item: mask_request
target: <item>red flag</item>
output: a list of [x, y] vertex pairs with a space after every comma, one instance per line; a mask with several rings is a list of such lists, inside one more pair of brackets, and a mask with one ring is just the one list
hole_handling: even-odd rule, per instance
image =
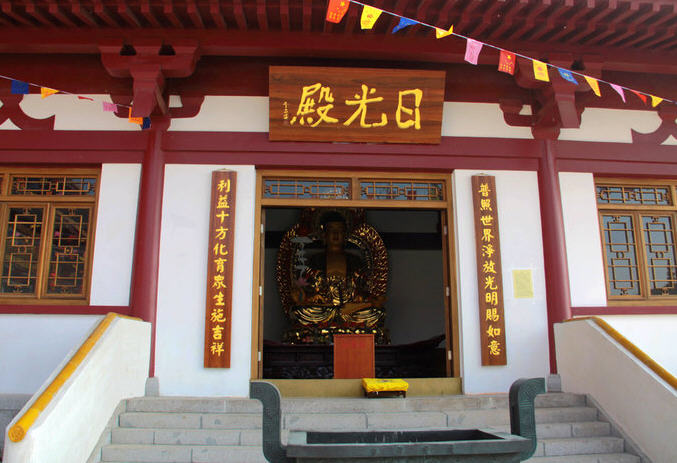
[[635, 94], [642, 100], [644, 104], [647, 104], [647, 96], [642, 93], [639, 92], [635, 90], [630, 90]]
[[515, 54], [506, 50], [500, 50], [500, 56], [498, 68], [499, 71], [514, 75], [516, 58]]
[[350, 0], [330, 0], [329, 3], [326, 16], [326, 20], [333, 23], [340, 23], [343, 17], [348, 10], [350, 4]]
[[78, 95], [78, 99], [92, 101], [94, 101], [94, 99], [92, 98]]

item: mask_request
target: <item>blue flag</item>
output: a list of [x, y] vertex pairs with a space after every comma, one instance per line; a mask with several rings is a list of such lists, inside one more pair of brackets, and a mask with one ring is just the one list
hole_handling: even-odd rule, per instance
[[11, 93], [14, 94], [29, 94], [29, 84], [25, 82], [14, 80], [12, 80], [11, 85]]
[[564, 79], [576, 85], [578, 85], [577, 81], [571, 72], [571, 71], [559, 68], [558, 69], [559, 73], [563, 79]]
[[142, 130], [149, 129], [151, 126], [151, 118], [149, 117], [145, 117], [144, 116], [143, 121], [141, 128]]
[[408, 18], [402, 17], [401, 17], [399, 23], [393, 28], [392, 32], [393, 34], [402, 29], [413, 24], [419, 23], [416, 21]]

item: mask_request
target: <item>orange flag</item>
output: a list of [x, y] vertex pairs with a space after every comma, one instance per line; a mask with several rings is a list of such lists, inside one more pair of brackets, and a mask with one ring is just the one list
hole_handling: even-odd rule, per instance
[[516, 58], [515, 54], [506, 50], [500, 50], [500, 56], [498, 68], [499, 71], [514, 75], [515, 69]]
[[340, 23], [343, 17], [348, 10], [350, 4], [350, 0], [330, 0], [327, 10], [326, 19], [329, 22], [336, 23]]
[[130, 106], [128, 116], [128, 121], [131, 123], [135, 123], [141, 125], [143, 124], [143, 117], [132, 117], [132, 109]]
[[535, 78], [542, 81], [549, 82], [549, 77], [547, 65], [546, 63], [537, 60], [533, 60], [533, 69]]
[[50, 88], [45, 87], [41, 87], [41, 98], [43, 99], [49, 96], [54, 94], [59, 93], [59, 90], [55, 90]]
[[588, 83], [590, 87], [593, 91], [597, 97], [601, 97], [601, 95], [598, 81], [594, 78], [588, 76], [584, 76], [585, 79]]

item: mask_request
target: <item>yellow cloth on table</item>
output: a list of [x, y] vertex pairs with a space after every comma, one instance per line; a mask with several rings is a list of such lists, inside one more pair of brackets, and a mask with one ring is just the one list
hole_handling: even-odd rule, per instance
[[399, 391], [407, 391], [409, 384], [401, 379], [387, 379], [367, 378], [363, 378], [362, 383], [364, 390], [369, 393], [370, 392]]

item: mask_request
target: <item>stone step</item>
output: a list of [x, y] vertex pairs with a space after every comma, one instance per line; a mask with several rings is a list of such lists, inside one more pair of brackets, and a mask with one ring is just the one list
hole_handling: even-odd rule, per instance
[[539, 457], [534, 457], [525, 461], [532, 463], [640, 463], [640, 458], [634, 455], [623, 453], [614, 453], [612, 454], [573, 455], [563, 456]]
[[261, 414], [249, 413], [221, 414], [213, 413], [202, 414], [198, 413], [162, 413], [150, 412], [146, 413], [138, 412], [126, 412], [119, 415], [119, 427], [124, 428], [152, 428], [175, 429], [249, 429], [261, 427]]
[[544, 439], [538, 440], [536, 451], [533, 456], [562, 456], [619, 453], [624, 453], [624, 440], [620, 438], [608, 436], [602, 437], [569, 438], [565, 439]]
[[[543, 423], [537, 424], [537, 438], [542, 439], [581, 437], [588, 437], [609, 436], [611, 433], [611, 427], [608, 422], [596, 421], [588, 422], [562, 423]], [[510, 432], [510, 425], [503, 425], [501, 426], [493, 426], [492, 429], [503, 432]]]
[[112, 463], [215, 463], [231, 462], [266, 463], [261, 447], [229, 446], [187, 446], [165, 445], [127, 445], [117, 444], [105, 446], [102, 450], [101, 462]]
[[[388, 399], [342, 398], [325, 399], [311, 398], [295, 398], [283, 399], [281, 406], [283, 413], [309, 413], [388, 412], [425, 411], [508, 408], [508, 400], [506, 394], [500, 395], [470, 396], [419, 397]], [[186, 413], [261, 413], [262, 409], [259, 401], [247, 399], [225, 398], [162, 397], [141, 397], [127, 400], [127, 412], [163, 412]], [[585, 407], [585, 396], [580, 394], [558, 393], [549, 393], [537, 396], [536, 401], [536, 408], [571, 407]]]

